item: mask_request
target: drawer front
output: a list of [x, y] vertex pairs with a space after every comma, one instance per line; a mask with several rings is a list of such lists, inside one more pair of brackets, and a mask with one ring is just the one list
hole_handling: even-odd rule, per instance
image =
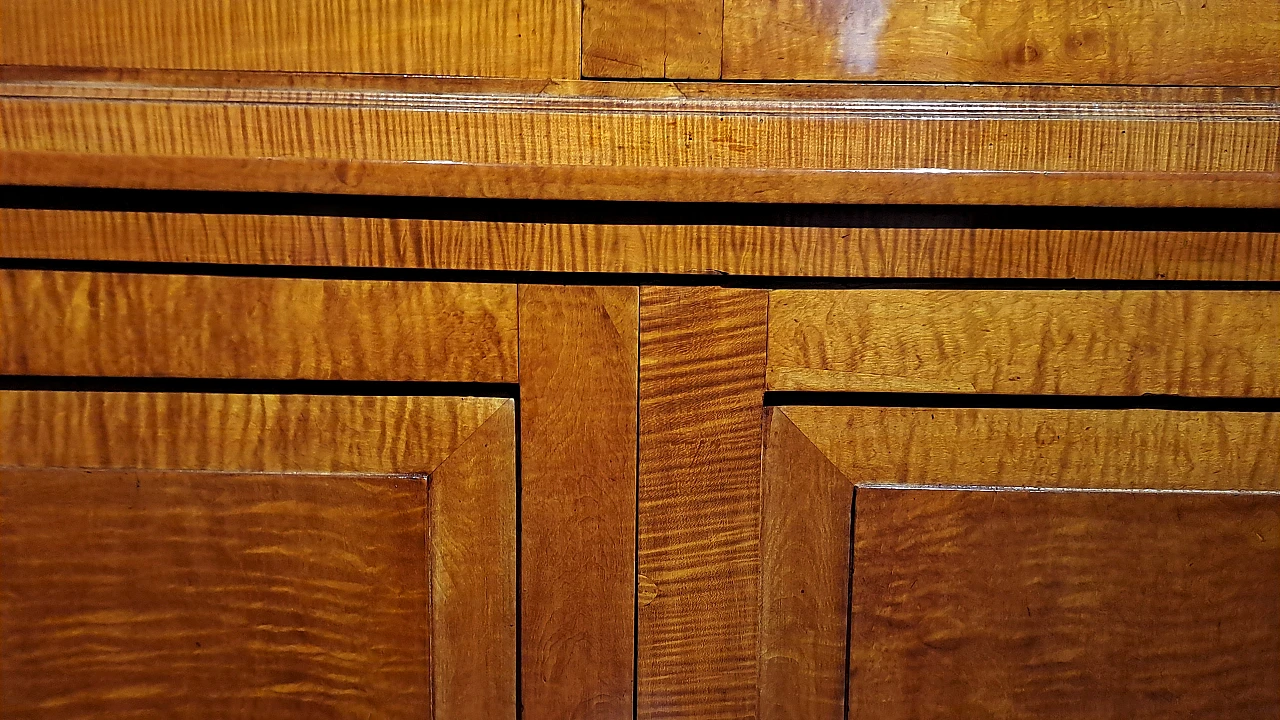
[[876, 0], [810, 0], [803, 2], [676, 0], [584, 0], [583, 72], [586, 76], [979, 83], [1043, 83], [1133, 85], [1275, 86], [1280, 80], [1280, 4], [1275, 0], [1148, 4], [1128, 0], [1103, 7], [1085, 2], [1052, 3], [1045, 0], [1001, 0], [979, 3], [958, 0], [887, 2]]
[[494, 0], [451, 0], [447, 2], [407, 2], [403, 0], [311, 0], [303, 3], [280, 0], [232, 0], [226, 3], [196, 0], [5, 0], [0, 7], [0, 64], [78, 67], [451, 75], [547, 78], [577, 76], [577, 7], [569, 0], [545, 2]]
[[0, 394], [0, 501], [5, 509], [0, 528], [0, 603], [4, 717], [64, 717], [172, 714], [291, 717], [515, 717], [515, 405], [510, 399], [7, 391]]

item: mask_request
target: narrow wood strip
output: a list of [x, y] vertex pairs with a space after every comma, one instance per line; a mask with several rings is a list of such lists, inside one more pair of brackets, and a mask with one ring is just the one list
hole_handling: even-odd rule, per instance
[[280, 472], [430, 473], [504, 404], [505, 400], [488, 398], [332, 396], [0, 391], [0, 465], [32, 468], [49, 467]]
[[1280, 394], [1280, 293], [1256, 291], [1079, 291], [779, 290], [770, 294], [769, 389], [913, 392], [967, 392], [1090, 395], [1174, 394], [1178, 395], [1275, 397]]
[[750, 718], [757, 713], [757, 640], [760, 551], [760, 487], [767, 295], [761, 290], [649, 287], [641, 291], [639, 539], [640, 572], [656, 586], [656, 599], [639, 610], [638, 647], [639, 718]]
[[760, 601], [759, 720], [788, 720], [795, 717], [816, 720], [844, 720], [848, 623], [853, 485], [778, 408], [766, 410], [766, 437], [763, 461]]
[[522, 486], [522, 706], [525, 720], [628, 716], [632, 711], [634, 679], [636, 473], [638, 290], [627, 287], [523, 285], [519, 287]]
[[148, 275], [0, 270], [0, 372], [13, 374], [343, 379], [511, 382], [517, 377], [515, 287], [510, 285]]
[[1153, 410], [1094, 410], [899, 408], [859, 407], [787, 407], [782, 411], [854, 484], [962, 485], [1140, 489], [1280, 490], [1280, 413], [1189, 412]]
[[1020, 278], [1280, 281], [1280, 233], [930, 228], [854, 228], [676, 225], [614, 225], [323, 217], [0, 209], [0, 254], [10, 257], [166, 262], [639, 273], [697, 273], [857, 277]]
[[431, 713], [427, 637], [426, 482], [418, 477], [247, 475], [195, 472], [44, 470], [3, 469], [0, 473], [0, 673], [5, 678], [1, 710], [5, 717], [219, 716], [424, 718]]
[[430, 537], [433, 718], [488, 718], [516, 720], [516, 677], [517, 640], [516, 623], [516, 423], [514, 401], [507, 400], [430, 475]]

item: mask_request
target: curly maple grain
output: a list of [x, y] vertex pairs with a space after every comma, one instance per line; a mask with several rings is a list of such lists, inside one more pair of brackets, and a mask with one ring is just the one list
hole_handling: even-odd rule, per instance
[[1280, 234], [1264, 232], [1208, 232], [930, 228], [859, 228], [698, 225], [627, 225], [216, 214], [192, 214], [0, 209], [0, 253], [7, 257], [177, 262], [492, 270], [645, 273], [701, 273], [856, 277], [1049, 278], [1166, 280], [1280, 280]]
[[407, 380], [511, 382], [516, 378], [516, 333], [515, 286], [503, 285], [55, 272], [0, 270], [0, 372], [15, 374]]
[[781, 290], [770, 293], [769, 387], [773, 390], [811, 390], [1118, 395], [1156, 394], [1271, 397], [1280, 396], [1280, 294], [1262, 291], [1071, 291]]

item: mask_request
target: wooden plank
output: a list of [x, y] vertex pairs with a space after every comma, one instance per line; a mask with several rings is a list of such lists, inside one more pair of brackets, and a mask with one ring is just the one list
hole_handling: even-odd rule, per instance
[[0, 372], [14, 374], [407, 380], [509, 382], [517, 377], [515, 287], [510, 285], [148, 275], [0, 270]]
[[583, 39], [582, 76], [587, 77], [614, 78], [692, 78], [719, 79], [721, 63], [721, 27], [723, 23], [723, 2], [716, 0], [583, 0]]
[[799, 89], [725, 97], [694, 87], [676, 89], [692, 97], [624, 97], [626, 90], [596, 91], [597, 95], [463, 95], [456, 81], [445, 94], [405, 92], [390, 98], [385, 90], [254, 87], [187, 87], [157, 80], [159, 86], [59, 81], [10, 81], [0, 86], [0, 182], [19, 184], [544, 198], [780, 202], [1265, 206], [1280, 205], [1280, 107], [1271, 95], [1241, 96], [1241, 102], [1214, 102], [1214, 94], [1165, 97], [1142, 88], [1127, 94], [965, 91], [939, 97], [915, 89], [897, 97], [882, 90], [818, 92]]
[[763, 458], [759, 654], [759, 720], [807, 718], [814, 720], [844, 720], [847, 661], [851, 523], [854, 486], [780, 410], [773, 408], [766, 411], [767, 432]]
[[89, 0], [6, 0], [0, 25], [0, 64], [96, 67], [503, 76], [541, 78], [578, 76], [579, 14], [577, 4], [568, 0], [472, 0], [424, 3], [401, 0], [313, 0], [306, 2], [267, 1], [210, 3], [197, 0]]
[[295, 717], [337, 716], [424, 717], [430, 714], [425, 520], [426, 484], [421, 477], [243, 475], [141, 471], [5, 470], [0, 475], [0, 621], [4, 635], [0, 657], [5, 717], [68, 717], [160, 714]]
[[1133, 1], [1101, 6], [1082, 1], [996, 0], [976, 7], [961, 0], [911, 0], [893, 3], [832, 0], [775, 3], [758, 0], [725, 0], [723, 60], [725, 79], [898, 81], [903, 82], [986, 82], [1133, 85], [1276, 85], [1280, 78], [1280, 4], [1273, 0], [1226, 0], [1206, 4], [1180, 0], [1155, 6]]
[[430, 473], [503, 405], [505, 400], [488, 398], [256, 395], [185, 393], [135, 393], [0, 391], [0, 465], [33, 468], [45, 467], [282, 472]]
[[1117, 395], [1155, 394], [1274, 397], [1280, 393], [1280, 293], [1258, 291], [1086, 291], [780, 290], [770, 294], [769, 389], [810, 390]]
[[633, 711], [636, 572], [636, 474], [638, 290], [632, 287], [521, 285], [520, 290], [520, 368], [522, 480], [522, 705], [525, 720], [628, 716]]
[[504, 718], [514, 720], [517, 716], [516, 541], [516, 422], [514, 401], [507, 400], [430, 475], [430, 526], [432, 641], [433, 718]]
[[1017, 278], [1280, 281], [1280, 232], [1241, 232], [745, 226], [719, 225], [631, 225], [259, 215], [36, 210], [0, 208], [0, 253], [7, 257], [169, 262], [495, 270], [866, 277]]
[[837, 407], [787, 407], [782, 410], [852, 483], [870, 484], [1022, 486], [1074, 488], [1245, 490], [1280, 490], [1280, 415], [1275, 413], [1191, 412], [1142, 409], [1120, 410], [996, 409]]
[[951, 718], [959, 716], [1086, 718], [1230, 718], [1275, 716], [1280, 710], [1280, 535], [1278, 497], [1171, 493], [1058, 493], [863, 490], [858, 491], [854, 560], [849, 699], [851, 716], [886, 718]]
[[639, 572], [656, 586], [656, 598], [638, 611], [638, 717], [723, 718], [755, 717], [757, 710], [757, 639], [760, 554], [760, 485], [767, 298], [764, 290], [650, 287], [641, 290], [640, 381]]

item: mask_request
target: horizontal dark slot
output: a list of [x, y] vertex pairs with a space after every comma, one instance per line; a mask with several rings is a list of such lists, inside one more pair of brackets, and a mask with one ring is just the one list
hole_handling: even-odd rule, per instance
[[661, 225], [721, 225], [814, 227], [957, 228], [1280, 232], [1280, 209], [1144, 208], [985, 206], [886, 206], [801, 204], [519, 200], [168, 190], [146, 190], [14, 186], [0, 190], [0, 207], [42, 209], [220, 214], [288, 215], [582, 224]]
[[33, 376], [23, 375], [0, 375], [0, 390], [97, 392], [184, 393], [286, 395], [394, 396], [478, 397], [503, 398], [518, 398], [518, 383], [506, 383], [399, 381], [209, 378], [162, 377]]
[[764, 402], [765, 407], [788, 406], [846, 406], [869, 407], [944, 408], [1080, 409], [1101, 410], [1150, 409], [1180, 411], [1255, 412], [1280, 412], [1280, 398], [1191, 397], [1170, 395], [1097, 396], [999, 394], [958, 394], [924, 393], [799, 391], [765, 391]]
[[680, 274], [469, 270], [413, 268], [294, 265], [257, 265], [9, 258], [0, 257], [0, 270], [28, 270], [70, 272], [103, 272], [166, 275], [195, 275], [229, 277], [292, 278], [338, 280], [373, 280], [407, 282], [445, 282], [617, 286], [710, 286], [757, 289], [873, 289], [1040, 290], [1225, 290], [1280, 291], [1280, 281], [1211, 281], [1143, 280], [961, 278], [868, 278], [732, 275], [713, 273], [688, 273]]

